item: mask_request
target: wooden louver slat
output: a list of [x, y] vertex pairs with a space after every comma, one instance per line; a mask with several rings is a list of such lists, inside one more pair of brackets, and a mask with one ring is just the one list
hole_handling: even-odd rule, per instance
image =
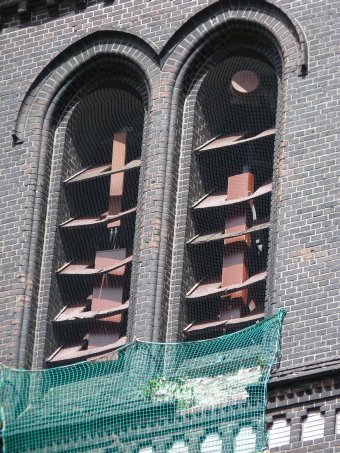
[[189, 299], [197, 299], [219, 294], [226, 295], [234, 291], [237, 291], [250, 286], [261, 282], [265, 280], [267, 276], [267, 271], [265, 271], [252, 276], [243, 283], [241, 284], [237, 284], [226, 287], [222, 287], [221, 282], [211, 282], [203, 283], [199, 285], [192, 291], [188, 291], [186, 298]]
[[126, 344], [127, 339], [125, 335], [124, 337], [119, 338], [115, 343], [106, 345], [91, 349], [82, 349], [82, 344], [70, 346], [63, 346], [57, 349], [47, 360], [47, 362], [53, 365], [59, 365], [85, 360], [91, 357], [101, 354], [107, 353], [113, 351]]
[[228, 201], [227, 193], [210, 195], [196, 203], [191, 208], [198, 209], [202, 209], [234, 205], [237, 204], [246, 202], [267, 194], [272, 191], [272, 183], [270, 182], [258, 188], [255, 192], [250, 195], [231, 200], [230, 198]]
[[137, 208], [133, 207], [125, 211], [120, 212], [115, 215], [108, 215], [108, 213], [105, 213], [98, 217], [94, 218], [73, 218], [69, 219], [59, 226], [64, 229], [73, 228], [86, 228], [105, 224], [110, 221], [115, 220], [119, 220], [130, 215], [135, 213]]
[[117, 262], [113, 265], [108, 267], [100, 268], [90, 267], [90, 264], [76, 264], [68, 263], [61, 268], [57, 271], [58, 275], [74, 275], [79, 276], [94, 275], [98, 275], [108, 273], [112, 273], [116, 271], [127, 264], [129, 264], [132, 260], [132, 255], [122, 260]]
[[256, 225], [245, 230], [241, 230], [230, 233], [225, 233], [217, 232], [205, 235], [198, 235], [194, 237], [187, 242], [188, 245], [194, 245], [199, 244], [208, 243], [225, 239], [229, 239], [247, 234], [249, 234], [263, 230], [268, 229], [270, 225], [269, 221]]
[[118, 314], [120, 314], [125, 311], [129, 309], [129, 301], [126, 301], [119, 306], [110, 308], [105, 310], [93, 311], [84, 311], [85, 307], [82, 307], [82, 310], [77, 313], [69, 313], [64, 311], [53, 320], [57, 323], [63, 323], [77, 321], [79, 322], [84, 321], [94, 320], [104, 318]]
[[276, 128], [270, 128], [254, 136], [244, 138], [246, 134], [242, 133], [229, 135], [223, 137], [219, 137], [204, 145], [196, 149], [196, 151], [201, 152], [210, 151], [228, 147], [231, 146], [242, 144], [253, 141], [258, 140], [265, 137], [274, 136], [276, 132]]
[[107, 177], [118, 173], [122, 173], [139, 168], [141, 164], [141, 160], [133, 160], [128, 163], [121, 166], [113, 169], [111, 164], [95, 167], [90, 167], [82, 170], [64, 181], [65, 183], [69, 184], [91, 180], [96, 178]]
[[264, 313], [258, 313], [260, 314], [253, 315], [237, 318], [225, 320], [212, 321], [208, 322], [198, 323], [192, 323], [187, 326], [184, 330], [185, 333], [190, 333], [200, 331], [209, 330], [229, 325], [243, 324], [259, 320], [264, 318]]

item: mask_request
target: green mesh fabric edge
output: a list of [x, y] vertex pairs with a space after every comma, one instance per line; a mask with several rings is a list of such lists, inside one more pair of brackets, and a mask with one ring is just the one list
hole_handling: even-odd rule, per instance
[[6, 452], [46, 452], [53, 451], [82, 452], [188, 452], [222, 452], [249, 453], [263, 451], [267, 445], [267, 436], [265, 428], [265, 415], [267, 399], [267, 385], [271, 370], [279, 354], [281, 330], [285, 311], [281, 310], [277, 314], [241, 331], [211, 340], [170, 344], [149, 343], [136, 341], [119, 350], [117, 359], [99, 362], [85, 362], [74, 365], [39, 371], [13, 370], [5, 367], [1, 367], [1, 411], [4, 448]]

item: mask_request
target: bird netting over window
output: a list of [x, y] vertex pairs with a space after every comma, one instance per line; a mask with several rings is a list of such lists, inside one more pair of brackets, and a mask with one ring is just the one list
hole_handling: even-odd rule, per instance
[[[148, 103], [139, 84], [126, 71], [115, 69], [111, 75], [97, 74], [95, 81], [78, 94], [71, 112], [64, 117], [56, 131], [53, 150], [53, 168], [50, 181], [40, 280], [39, 301], [31, 301], [37, 310], [34, 321], [34, 352], [32, 362], [34, 368], [54, 367], [97, 358], [123, 346], [136, 335], [144, 340], [190, 341], [205, 340], [236, 331], [264, 318], [268, 259], [270, 236], [274, 237], [271, 247], [275, 251], [275, 236], [270, 231], [271, 220], [275, 221], [276, 212], [270, 213], [278, 174], [273, 178], [274, 163], [278, 165], [277, 103], [279, 84], [279, 74], [267, 57], [241, 49], [234, 52], [221, 40], [217, 57], [204, 63], [204, 76], [192, 73], [181, 94], [183, 105], [176, 115], [176, 138], [167, 158], [172, 161], [173, 170], [160, 168], [154, 158], [162, 150], [149, 148]], [[157, 300], [157, 308], [150, 306]], [[155, 295], [161, 289], [162, 296]]]
[[38, 371], [13, 370], [3, 366], [1, 376], [1, 393], [2, 435], [6, 452], [48, 451], [134, 452], [138, 453], [165, 452], [221, 452], [250, 453], [263, 451], [266, 447], [265, 415], [267, 398], [267, 384], [271, 370], [279, 354], [281, 329], [285, 312], [281, 310], [278, 314], [238, 332], [208, 340], [178, 343], [150, 343], [136, 341], [118, 350], [112, 361], [84, 362], [73, 365]]

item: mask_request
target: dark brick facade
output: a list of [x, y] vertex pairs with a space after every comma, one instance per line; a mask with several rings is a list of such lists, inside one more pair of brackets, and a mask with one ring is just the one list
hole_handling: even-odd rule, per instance
[[[42, 367], [47, 353], [54, 345], [48, 322], [60, 308], [46, 300], [51, 292], [56, 295], [51, 271], [64, 258], [55, 252], [60, 237], [55, 233], [58, 220], [67, 214], [58, 210], [58, 183], [77, 170], [78, 163], [68, 153], [66, 126], [72, 107], [94, 81], [99, 68], [131, 76], [147, 111], [145, 121], [132, 279], [132, 305], [129, 316], [129, 337], [150, 340], [177, 340], [184, 320], [180, 305], [185, 264], [185, 238], [188, 200], [198, 191], [190, 177], [192, 130], [196, 83], [213, 62], [215, 49], [236, 32], [259, 37], [282, 80], [278, 119], [279, 132], [276, 143], [267, 293], [267, 314], [284, 306], [288, 311], [283, 330], [281, 363], [272, 380], [268, 410], [269, 418], [283, 413], [292, 420], [291, 452], [334, 452], [340, 450], [339, 437], [335, 435], [335, 413], [339, 410], [338, 379], [340, 354], [339, 281], [339, 158], [338, 148], [340, 72], [340, 9], [337, 0], [184, 1], [89, 0], [86, 7], [72, 0], [65, 0], [49, 12], [44, 1], [33, 2], [29, 17], [19, 18], [16, 8], [1, 9], [3, 22], [0, 34], [0, 136], [2, 153], [0, 214], [2, 227], [0, 338], [0, 360], [10, 366]], [[299, 425], [309, 407], [320, 407], [326, 417], [325, 439], [312, 445], [302, 444]], [[326, 388], [320, 379], [333, 379]], [[306, 390], [309, 398], [298, 395]]]

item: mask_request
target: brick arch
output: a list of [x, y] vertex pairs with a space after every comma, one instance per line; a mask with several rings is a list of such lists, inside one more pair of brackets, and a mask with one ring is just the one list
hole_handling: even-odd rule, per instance
[[[85, 38], [74, 47], [67, 49], [47, 66], [32, 84], [20, 106], [13, 132], [14, 143], [28, 151], [32, 157], [32, 166], [35, 170], [32, 174], [30, 190], [27, 194], [32, 207], [27, 214], [32, 216], [32, 230], [27, 239], [29, 249], [27, 266], [24, 271], [27, 281], [32, 283], [26, 285], [22, 296], [25, 303], [22, 310], [18, 311], [16, 317], [20, 328], [17, 334], [18, 346], [16, 360], [18, 366], [23, 367], [30, 365], [27, 348], [28, 338], [33, 336], [35, 309], [40, 279], [41, 259], [39, 255], [39, 240], [44, 234], [44, 192], [51, 168], [51, 149], [54, 131], [60, 118], [64, 116], [78, 103], [79, 97], [92, 87], [83, 84], [83, 76], [93, 73], [92, 82], [96, 85], [95, 74], [99, 67], [108, 68], [114, 66], [118, 67], [116, 73], [125, 68], [127, 74], [122, 74], [124, 79], [142, 99], [147, 109], [149, 104], [150, 94], [158, 74], [157, 66], [151, 57], [135, 46], [132, 41], [129, 45], [124, 39], [117, 40], [115, 36], [96, 34], [96, 40], [92, 36]], [[98, 80], [103, 80], [111, 74], [103, 74]]]
[[203, 43], [209, 41], [220, 28], [226, 29], [234, 22], [238, 22], [238, 27], [264, 35], [271, 41], [282, 54], [283, 59], [288, 66], [297, 66], [299, 75], [305, 75], [308, 71], [308, 50], [306, 37], [299, 23], [290, 12], [278, 4], [277, 0], [259, 0], [250, 6], [246, 0], [237, 1], [218, 1], [207, 7], [192, 17], [173, 34], [159, 54], [162, 66], [167, 67], [167, 62], [170, 57], [172, 63], [176, 61], [185, 61], [192, 52]]
[[[257, 11], [253, 8], [248, 10], [237, 8], [227, 10], [229, 4], [223, 3], [225, 9], [215, 16], [208, 18], [202, 23], [196, 23], [196, 28], [190, 33], [174, 48], [172, 43], [172, 50], [169, 55], [164, 54], [162, 61], [162, 77], [168, 72], [176, 75], [172, 79], [173, 85], [168, 143], [168, 156], [172, 167], [181, 169], [190, 164], [190, 157], [180, 163], [181, 147], [178, 135], [186, 118], [178, 120], [183, 114], [183, 106], [186, 101], [186, 93], [190, 93], [194, 98], [204, 76], [215, 63], [218, 56], [210, 55], [208, 49], [213, 53], [213, 46], [216, 41], [235, 34], [257, 36], [261, 38], [260, 43], [252, 46], [271, 62], [281, 80], [281, 91], [286, 91], [288, 78], [296, 76], [295, 68], [302, 76], [299, 48], [294, 37], [285, 24], [263, 12]], [[180, 322], [180, 316], [177, 302], [171, 303], [180, 297], [179, 282], [181, 278], [175, 277], [179, 270], [178, 262], [174, 262], [175, 255], [182, 256], [181, 241], [180, 236], [174, 236], [171, 252], [160, 253], [160, 260], [157, 269], [163, 269], [167, 261], [173, 262], [171, 279], [174, 283], [165, 281], [164, 275], [158, 275], [158, 288], [170, 286], [168, 298], [163, 292], [164, 300], [162, 310], [159, 304], [154, 313], [154, 325], [162, 325], [162, 319], [167, 318], [166, 338], [171, 341], [176, 341], [178, 333], [174, 333], [177, 329]], [[185, 218], [186, 206], [182, 209], [169, 189], [164, 201], [176, 211], [178, 216], [176, 228], [169, 213], [163, 212], [164, 224], [173, 231], [172, 235], [182, 234], [184, 226], [178, 219]], [[281, 95], [277, 110], [278, 137], [276, 148], [276, 156], [278, 151], [283, 125], [284, 97]], [[280, 169], [276, 167], [274, 178], [274, 193], [272, 199], [272, 204], [277, 202]], [[275, 238], [272, 233], [274, 228], [270, 230], [270, 262], [275, 261]], [[272, 280], [273, 267], [268, 263], [268, 281], [269, 293]], [[153, 339], [158, 340], [162, 335], [162, 328], [158, 327], [153, 334]], [[174, 185], [178, 184], [176, 172], [172, 172], [172, 177], [175, 181]], [[272, 225], [276, 226], [276, 219], [272, 218]], [[186, 181], [187, 175], [182, 175], [182, 180]], [[161, 296], [159, 289], [157, 300]], [[172, 309], [176, 313], [172, 317]], [[163, 314], [167, 310], [167, 317]]]
[[[302, 30], [297, 21], [288, 13], [278, 6], [276, 0], [258, 0], [255, 5], [249, 6], [249, 1], [219, 1], [199, 12], [175, 32], [159, 54], [160, 60], [162, 83], [167, 84], [170, 90], [171, 96], [168, 123], [169, 134], [167, 138], [167, 159], [165, 180], [169, 181], [164, 190], [164, 207], [161, 212], [161, 230], [174, 232], [174, 224], [171, 211], [176, 205], [175, 198], [179, 157], [178, 131], [182, 125], [177, 120], [181, 106], [181, 98], [187, 82], [187, 76], [192, 71], [197, 74], [194, 63], [210, 44], [229, 33], [237, 31], [255, 35], [267, 42], [272, 49], [273, 53], [270, 59], [275, 67], [281, 74], [282, 86], [285, 91], [288, 78], [294, 76], [294, 68], [301, 75], [306, 75], [308, 67], [308, 55], [306, 39]], [[171, 261], [172, 248], [171, 239], [167, 244], [163, 241], [160, 245], [157, 268], [157, 286], [153, 308], [153, 328], [152, 339], [156, 341], [167, 337], [166, 331], [173, 321], [168, 318], [170, 296], [167, 292], [170, 285], [169, 279], [164, 276], [164, 272], [167, 262]], [[278, 113], [283, 107], [283, 102], [278, 107]], [[268, 281], [270, 286], [272, 280], [269, 275]], [[275, 249], [274, 240], [270, 242]]]
[[157, 70], [158, 66], [156, 62], [157, 57], [153, 49], [140, 39], [133, 35], [126, 33], [114, 31], [98, 31], [77, 41], [63, 51], [47, 65], [35, 79], [21, 101], [13, 128], [12, 134], [15, 144], [22, 143], [24, 139], [23, 134], [30, 129], [30, 117], [37, 118], [40, 127], [52, 103], [57, 103], [61, 95], [74, 80], [78, 79], [81, 73], [86, 73], [89, 67], [112, 63], [125, 65], [131, 68], [144, 82], [149, 91], [152, 76]]
[[[144, 132], [146, 129], [146, 122], [148, 102], [148, 93], [142, 81], [137, 80], [126, 74], [110, 74], [109, 72], [103, 75], [97, 73], [94, 78], [90, 78], [85, 84], [80, 80], [68, 89], [67, 97], [72, 99], [64, 104], [62, 96], [52, 112], [44, 129], [48, 129], [53, 122], [50, 134], [54, 139], [52, 155], [49, 168], [61, 168], [65, 165], [63, 162], [69, 129], [72, 125], [72, 116], [81, 101], [92, 92], [112, 84], [116, 84], [141, 98], [145, 108]], [[37, 308], [31, 315], [31, 330], [36, 332], [35, 337], [32, 362], [33, 368], [44, 368], [47, 345], [53, 337], [53, 329], [50, 322], [57, 313], [55, 304], [49, 303], [53, 277], [55, 270], [53, 266], [54, 251], [52, 259], [50, 253], [44, 250], [54, 250], [55, 238], [59, 205], [59, 196], [55, 200], [52, 195], [49, 200], [45, 224], [45, 235], [41, 267], [43, 271], [40, 275], [39, 284], [39, 292]], [[62, 186], [60, 177], [55, 175], [52, 170], [45, 169], [50, 174], [49, 183], [49, 194], [60, 193]], [[48, 143], [49, 137], [43, 137], [40, 148], [45, 154], [48, 148], [53, 145]]]

